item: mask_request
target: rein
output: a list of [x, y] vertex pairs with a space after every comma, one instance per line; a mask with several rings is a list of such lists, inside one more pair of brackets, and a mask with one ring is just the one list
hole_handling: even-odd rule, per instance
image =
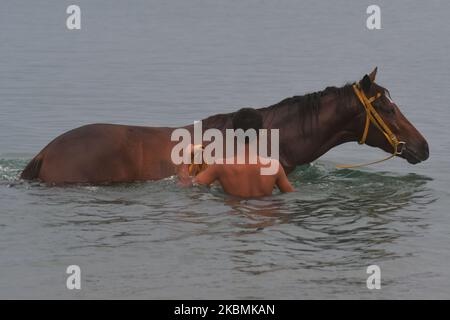
[[353, 89], [360, 102], [361, 102], [366, 112], [366, 118], [365, 125], [362, 137], [358, 142], [360, 144], [364, 144], [367, 138], [369, 127], [371, 123], [385, 136], [387, 140], [393, 148], [393, 153], [389, 156], [380, 160], [375, 161], [367, 163], [358, 164], [352, 165], [337, 165], [336, 168], [354, 168], [366, 166], [382, 162], [390, 159], [398, 155], [401, 155], [404, 149], [405, 142], [399, 141], [394, 133], [392, 132], [372, 105], [372, 102], [381, 97], [381, 93], [377, 93], [374, 97], [368, 98], [358, 84], [354, 84]]

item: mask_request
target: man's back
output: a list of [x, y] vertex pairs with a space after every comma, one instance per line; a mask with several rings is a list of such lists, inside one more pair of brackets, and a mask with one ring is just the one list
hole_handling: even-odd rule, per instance
[[271, 195], [275, 184], [276, 176], [272, 175], [261, 175], [260, 172], [261, 164], [236, 164], [234, 165], [218, 165], [219, 172], [218, 179], [226, 193], [237, 196], [244, 197], [258, 197]]
[[276, 173], [271, 175], [261, 175], [261, 169], [270, 165], [264, 165], [259, 160], [257, 164], [226, 164], [213, 164], [195, 178], [196, 183], [208, 185], [217, 180], [220, 182], [225, 192], [231, 195], [248, 198], [267, 196], [271, 195], [276, 184], [282, 192], [289, 192], [294, 190], [289, 182], [281, 165], [277, 162], [278, 169]]

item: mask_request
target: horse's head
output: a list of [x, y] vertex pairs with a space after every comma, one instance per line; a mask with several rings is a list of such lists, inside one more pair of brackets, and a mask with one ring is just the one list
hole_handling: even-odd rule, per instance
[[[398, 107], [393, 101], [388, 90], [374, 82], [378, 68], [375, 68], [369, 75], [365, 75], [359, 84], [361, 89], [367, 98], [375, 97], [376, 98], [371, 104], [375, 110], [390, 130], [395, 135], [399, 142], [404, 142], [404, 145], [400, 146], [399, 156], [405, 159], [410, 163], [415, 164], [425, 160], [429, 157], [429, 152], [428, 143], [419, 131], [407, 120]], [[393, 147], [381, 130], [371, 123], [369, 129], [365, 143], [371, 146], [378, 147], [389, 153], [394, 153]], [[358, 126], [357, 131], [359, 134], [364, 131], [367, 111], [358, 102]]]

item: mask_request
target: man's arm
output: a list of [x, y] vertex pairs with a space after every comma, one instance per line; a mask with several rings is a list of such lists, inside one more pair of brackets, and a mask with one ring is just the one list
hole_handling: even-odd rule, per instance
[[280, 163], [279, 168], [279, 170], [277, 176], [276, 184], [282, 193], [283, 192], [291, 192], [295, 191], [293, 187], [289, 181], [285, 173], [284, 168], [283, 168]]
[[208, 166], [205, 170], [199, 173], [193, 180], [194, 183], [196, 183], [209, 186], [211, 184], [216, 180], [218, 179], [218, 169], [216, 164], [213, 164]]

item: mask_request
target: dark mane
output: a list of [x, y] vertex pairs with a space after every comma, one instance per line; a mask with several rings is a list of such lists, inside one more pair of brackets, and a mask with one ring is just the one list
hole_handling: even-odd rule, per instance
[[287, 98], [271, 106], [259, 109], [260, 111], [266, 110], [270, 110], [285, 105], [291, 105], [295, 104], [299, 109], [299, 114], [318, 114], [320, 110], [321, 98], [327, 95], [333, 94], [343, 98], [347, 98], [351, 97], [353, 93], [352, 88], [352, 84], [349, 83], [344, 86], [340, 88], [336, 87], [328, 87], [321, 91], [310, 93], [300, 96], [295, 96]]
[[[318, 117], [321, 107], [321, 98], [330, 95], [334, 95], [343, 101], [338, 104], [338, 111], [345, 111], [341, 110], [350, 104], [350, 100], [353, 96], [352, 84], [348, 83], [341, 88], [335, 87], [328, 87], [324, 90], [306, 94], [301, 96], [296, 96], [290, 97], [270, 106], [256, 109], [263, 113], [265, 126], [269, 127], [275, 118], [282, 117], [284, 115], [288, 118], [298, 117], [298, 127], [304, 135], [313, 128], [314, 124]], [[211, 128], [216, 128], [222, 130], [226, 128], [231, 128], [231, 120], [234, 112], [230, 113], [213, 115], [203, 120], [204, 129]]]

